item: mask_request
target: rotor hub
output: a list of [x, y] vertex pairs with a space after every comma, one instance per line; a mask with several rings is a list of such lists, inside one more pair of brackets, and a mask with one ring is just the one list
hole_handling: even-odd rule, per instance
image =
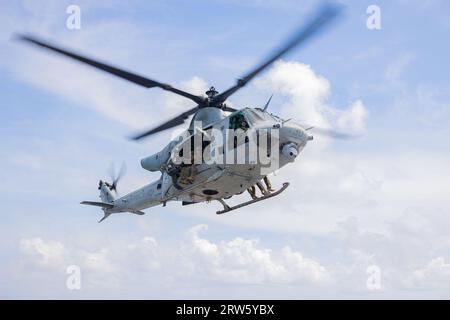
[[215, 88], [214, 86], [211, 86], [210, 89], [205, 92], [208, 98], [211, 100], [219, 93]]

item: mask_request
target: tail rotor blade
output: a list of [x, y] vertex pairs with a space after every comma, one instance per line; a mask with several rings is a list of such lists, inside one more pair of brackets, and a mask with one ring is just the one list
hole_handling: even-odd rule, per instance
[[116, 195], [117, 193], [117, 187], [118, 183], [126, 172], [126, 166], [123, 162], [118, 172], [116, 174], [114, 162], [110, 166], [109, 171], [109, 175], [112, 183], [111, 184], [109, 188], [111, 191], [115, 191]]
[[114, 182], [115, 182], [116, 185], [121, 179], [126, 172], [126, 166], [124, 162], [123, 162], [118, 173], [116, 178]]

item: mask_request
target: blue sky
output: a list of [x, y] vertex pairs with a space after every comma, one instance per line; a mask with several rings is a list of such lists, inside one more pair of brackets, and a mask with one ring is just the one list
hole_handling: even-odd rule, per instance
[[[159, 177], [140, 168], [139, 160], [163, 147], [173, 133], [166, 132], [137, 144], [125, 138], [191, 106], [190, 101], [157, 90], [147, 90], [11, 40], [13, 32], [31, 32], [80, 51], [199, 94], [209, 85], [223, 90], [285, 39], [312, 12], [318, 1], [128, 1], [80, 1], [82, 30], [66, 29], [66, 9], [73, 1], [45, 1], [45, 5], [33, 1], [1, 2], [0, 7], [0, 76], [2, 159], [1, 183], [2, 222], [0, 229], [0, 297], [7, 298], [347, 298], [446, 298], [450, 292], [449, 181], [450, 85], [447, 73], [450, 47], [445, 41], [450, 29], [449, 4], [445, 1], [345, 1], [346, 15], [332, 29], [291, 54], [230, 99], [234, 106], [259, 106], [273, 93], [272, 111], [302, 122], [323, 124], [336, 129], [362, 132], [362, 138], [343, 143], [318, 137], [299, 156], [296, 163], [281, 170], [272, 179], [276, 185], [289, 180], [291, 187], [276, 200], [244, 209], [233, 215], [218, 217], [214, 213], [220, 205], [214, 203], [182, 208], [178, 202], [147, 210], [147, 216], [117, 215], [98, 225], [99, 209], [79, 206], [80, 200], [97, 200], [97, 180], [106, 177], [110, 162], [125, 162], [129, 171], [118, 188], [123, 194]], [[82, 290], [66, 289], [66, 266], [74, 264], [82, 267]], [[367, 7], [373, 3], [381, 8], [381, 30], [366, 29]], [[367, 266], [378, 265], [382, 274], [381, 290], [367, 290]]]

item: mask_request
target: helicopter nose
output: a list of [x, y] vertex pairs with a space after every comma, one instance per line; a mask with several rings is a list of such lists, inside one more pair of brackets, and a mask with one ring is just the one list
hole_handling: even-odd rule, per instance
[[281, 149], [281, 153], [291, 162], [293, 162], [297, 156], [299, 152], [299, 151], [297, 147], [294, 143], [287, 143], [289, 144], [285, 144]]
[[294, 143], [301, 147], [306, 145], [306, 144], [310, 139], [311, 141], [313, 137], [309, 135], [308, 134], [300, 125], [293, 123], [287, 123], [280, 129], [280, 133], [284, 138], [286, 140]]

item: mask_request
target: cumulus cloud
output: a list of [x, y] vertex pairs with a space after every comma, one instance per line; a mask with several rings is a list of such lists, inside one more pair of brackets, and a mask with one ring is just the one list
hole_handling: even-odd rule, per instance
[[97, 251], [85, 248], [74, 248], [70, 245], [64, 245], [61, 241], [45, 240], [39, 237], [37, 238], [24, 238], [20, 240], [20, 246], [21, 252], [27, 263], [27, 270], [39, 267], [40, 273], [48, 276], [52, 274], [55, 276], [60, 276], [64, 274], [68, 266], [74, 264], [79, 265], [87, 276], [85, 277], [90, 285], [101, 286], [116, 286], [122, 271], [110, 260], [111, 256], [110, 249], [102, 248]]
[[348, 108], [344, 110], [331, 106], [328, 102], [331, 94], [331, 87], [329, 81], [324, 77], [318, 74], [308, 65], [293, 61], [288, 61], [278, 60], [267, 74], [257, 80], [257, 86], [287, 96], [288, 100], [281, 108], [281, 113], [286, 118], [290, 118], [295, 114], [295, 119], [306, 125], [313, 125], [324, 128], [330, 128], [334, 127], [348, 133], [363, 133], [365, 130], [368, 112], [362, 101], [358, 100], [352, 103]]
[[61, 265], [64, 261], [65, 257], [65, 249], [63, 244], [59, 242], [55, 241], [44, 241], [42, 238], [38, 237], [37, 238], [23, 239], [20, 242], [20, 248], [23, 253], [30, 256], [38, 265], [45, 266], [53, 267]]
[[293, 279], [304, 279], [311, 282], [315, 283], [319, 283], [327, 281], [330, 277], [329, 273], [324, 266], [313, 260], [305, 257], [299, 252], [293, 251], [288, 245], [282, 249], [282, 256], [289, 273], [291, 274]]
[[206, 282], [216, 284], [226, 283], [238, 285], [264, 285], [288, 283], [318, 284], [327, 285], [330, 276], [326, 268], [318, 262], [287, 246], [277, 250], [262, 246], [259, 239], [246, 239], [239, 237], [225, 241], [214, 242], [200, 235], [201, 232], [207, 230], [207, 226], [202, 224], [190, 228], [183, 237], [178, 238], [177, 242], [160, 245], [153, 236], [143, 236], [139, 242], [116, 244], [110, 249], [90, 250], [79, 245], [64, 246], [61, 242], [40, 239], [21, 239], [22, 255], [43, 272], [47, 271], [59, 273], [64, 272], [68, 265], [74, 264], [79, 265], [88, 287], [126, 287], [131, 278], [148, 274], [142, 281], [157, 282], [162, 285], [171, 287], [182, 280], [186, 283]]
[[307, 283], [317, 283], [326, 282], [328, 275], [326, 269], [317, 262], [311, 259], [303, 257], [301, 253], [294, 251], [288, 246], [281, 249], [281, 252], [275, 252], [270, 249], [261, 246], [258, 239], [245, 239], [238, 237], [232, 240], [215, 243], [200, 237], [199, 232], [207, 229], [207, 225], [199, 225], [189, 230], [189, 240], [188, 244], [182, 247], [183, 256], [187, 261], [199, 261], [200, 263], [191, 264], [192, 272], [197, 272], [200, 274], [207, 274], [215, 278], [225, 282], [250, 283], [260, 284], [273, 282], [277, 283], [284, 282], [303, 281]]
[[108, 257], [109, 252], [108, 249], [102, 249], [97, 252], [91, 252], [85, 251], [81, 253], [82, 261], [82, 265], [87, 268], [98, 272], [111, 273], [115, 273], [116, 269], [109, 260]]
[[[368, 266], [375, 265], [381, 270], [382, 288], [379, 293], [382, 297], [399, 297], [406, 290], [439, 288], [446, 291], [450, 282], [450, 265], [443, 255], [433, 259], [435, 242], [442, 242], [443, 233], [436, 227], [435, 219], [439, 216], [429, 217], [415, 212], [415, 221], [409, 213], [388, 225], [384, 232], [366, 230], [356, 216], [341, 223], [334, 233], [324, 238], [302, 238], [309, 243], [320, 243], [325, 249], [332, 243], [332, 250], [328, 251], [324, 263], [287, 245], [277, 248], [265, 245], [260, 239], [237, 237], [214, 241], [206, 236], [208, 225], [200, 224], [190, 228], [183, 234], [170, 241], [143, 234], [138, 241], [121, 242], [109, 241], [109, 250], [103, 247], [88, 249], [81, 243], [69, 243], [65, 245], [60, 241], [44, 240], [40, 238], [21, 239], [22, 256], [37, 268], [28, 277], [36, 277], [31, 281], [38, 281], [38, 274], [45, 274], [54, 281], [62, 281], [58, 274], [63, 276], [68, 265], [80, 265], [84, 287], [92, 291], [93, 297], [104, 294], [104, 289], [111, 288], [117, 298], [124, 289], [128, 297], [146, 295], [154, 287], [158, 288], [159, 297], [202, 298], [202, 291], [209, 292], [208, 297], [245, 297], [245, 288], [257, 285], [263, 292], [283, 288], [290, 289], [279, 297], [289, 297], [306, 294], [301, 288], [308, 287], [312, 294], [326, 290], [344, 292], [348, 294], [340, 297], [354, 297], [370, 293], [366, 286]], [[426, 225], [434, 225], [428, 234], [415, 226], [420, 221]], [[401, 227], [405, 219], [411, 221], [410, 226], [405, 229]], [[221, 287], [220, 294], [212, 294], [213, 287]], [[416, 262], [427, 256], [432, 257], [420, 265]], [[260, 293], [254, 291], [252, 297], [259, 297]], [[429, 233], [437, 234], [437, 241]]]
[[385, 73], [385, 77], [390, 84], [398, 84], [401, 76], [402, 74], [408, 66], [412, 63], [413, 59], [412, 55], [408, 53], [406, 54], [401, 55], [391, 62], [391, 64], [390, 62], [386, 68]]
[[438, 257], [433, 259], [424, 266], [414, 271], [414, 279], [420, 286], [428, 285], [444, 287], [448, 286], [450, 279], [450, 263], [446, 261], [445, 257]]
[[267, 88], [276, 93], [280, 93], [288, 96], [289, 101], [281, 107], [282, 115], [291, 117], [294, 113], [299, 120], [325, 127], [329, 126], [328, 122], [325, 116], [325, 103], [329, 96], [330, 92], [330, 85], [328, 80], [321, 76], [316, 74], [310, 66], [294, 61], [289, 62], [278, 60], [274, 65], [263, 77], [257, 80], [257, 85], [263, 88]]
[[[371, 230], [364, 226], [357, 217], [352, 217], [340, 223], [335, 235], [335, 240], [339, 249], [339, 263], [328, 267], [339, 282], [340, 288], [358, 288], [358, 283], [355, 279], [366, 277], [365, 272], [366, 268], [371, 265], [375, 265], [381, 270], [383, 293], [387, 296], [394, 297], [401, 296], [403, 292], [408, 291], [411, 295], [415, 293], [420, 295], [421, 290], [430, 290], [430, 294], [435, 289], [448, 290], [450, 282], [450, 265], [444, 256], [439, 256], [437, 252], [448, 253], [449, 239], [445, 231], [449, 224], [438, 212], [430, 213], [422, 209], [410, 209], [390, 222], [386, 222], [383, 229]], [[359, 280], [359, 286], [362, 291], [366, 289]], [[436, 297], [443, 291], [435, 291]]]
[[355, 134], [360, 134], [365, 132], [366, 126], [366, 121], [368, 117], [368, 111], [360, 100], [357, 100], [346, 110], [341, 113], [338, 117], [336, 121], [337, 128], [338, 128], [343, 132], [347, 132]]

